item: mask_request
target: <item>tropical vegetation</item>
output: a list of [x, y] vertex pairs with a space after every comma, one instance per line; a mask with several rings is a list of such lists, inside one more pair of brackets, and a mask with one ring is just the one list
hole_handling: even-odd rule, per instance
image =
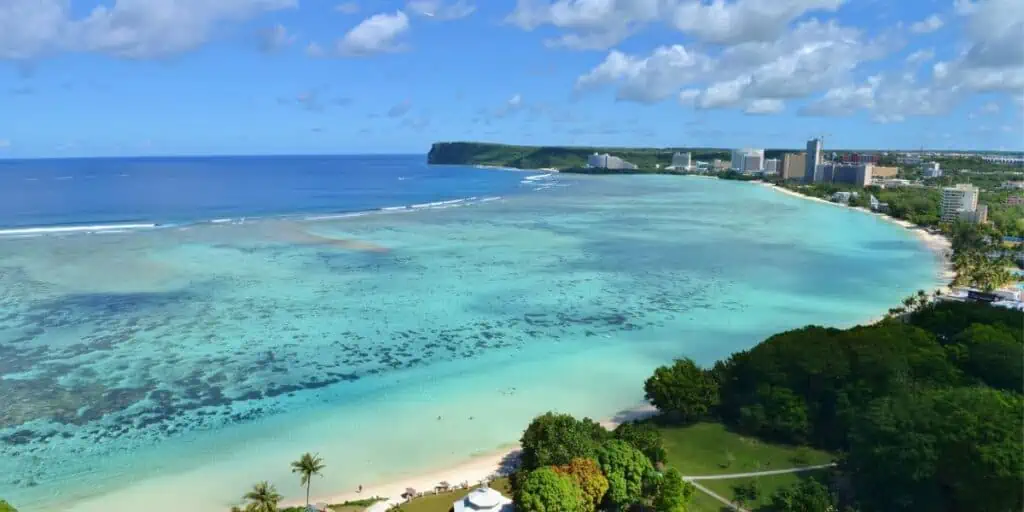
[[305, 453], [297, 460], [291, 463], [292, 472], [300, 474], [300, 484], [306, 487], [306, 503], [308, 507], [311, 482], [312, 476], [319, 475], [326, 466], [322, 458], [317, 455], [309, 453]]

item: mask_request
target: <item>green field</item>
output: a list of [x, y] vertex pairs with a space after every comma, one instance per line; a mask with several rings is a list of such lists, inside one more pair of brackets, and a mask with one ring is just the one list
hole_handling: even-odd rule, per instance
[[833, 462], [834, 456], [830, 453], [814, 449], [767, 443], [728, 431], [722, 424], [700, 423], [686, 427], [660, 427], [668, 457], [668, 465], [676, 468], [685, 476], [694, 476], [774, 470]]
[[[697, 476], [774, 470], [828, 463], [834, 461], [834, 456], [827, 452], [808, 448], [767, 443], [729, 431], [723, 425], [714, 423], [701, 423], [685, 427], [659, 427], [667, 453], [667, 464], [677, 469], [685, 476]], [[757, 504], [750, 504], [749, 509], [765, 504], [776, 490], [796, 484], [801, 477], [798, 473], [759, 477], [760, 499]], [[725, 506], [698, 490], [691, 502], [691, 512], [719, 512]], [[748, 479], [702, 480], [702, 485], [728, 499], [732, 499], [733, 493], [732, 487]], [[819, 472], [810, 472], [802, 475], [814, 474]]]
[[[756, 478], [759, 490], [759, 496], [756, 502], [744, 504], [744, 508], [754, 510], [761, 506], [769, 504], [772, 495], [778, 490], [795, 485], [803, 478], [828, 475], [828, 470], [818, 470], [801, 473], [773, 475]], [[734, 495], [733, 487], [738, 484], [745, 483], [749, 478], [740, 478], [738, 479], [708, 480], [699, 483], [704, 486], [727, 499], [732, 500]], [[720, 503], [709, 497], [714, 503]]]
[[[400, 512], [447, 512], [451, 510], [454, 502], [466, 496], [475, 486], [468, 489], [460, 490], [434, 495], [423, 496], [410, 501], [400, 506]], [[490, 486], [494, 489], [499, 491], [507, 497], [511, 498], [512, 494], [508, 478], [500, 478], [491, 482]]]

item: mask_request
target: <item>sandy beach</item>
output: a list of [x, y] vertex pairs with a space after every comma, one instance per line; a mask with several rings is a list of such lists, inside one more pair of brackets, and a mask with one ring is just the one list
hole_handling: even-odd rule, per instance
[[[356, 489], [315, 495], [310, 503], [328, 503], [333, 504], [359, 500], [375, 497], [386, 499], [370, 508], [375, 511], [384, 510], [393, 505], [404, 502], [402, 495], [408, 487], [420, 492], [431, 492], [439, 482], [445, 481], [455, 486], [467, 481], [470, 486], [475, 486], [484, 481], [509, 474], [517, 465], [520, 446], [516, 443], [470, 459], [455, 466], [443, 468], [395, 481], [365, 485], [360, 493]], [[647, 403], [618, 413], [611, 418], [600, 421], [601, 425], [610, 430], [622, 423], [646, 418], [656, 414], [656, 409]], [[281, 504], [285, 506], [304, 505], [304, 500], [289, 500]]]
[[935, 253], [941, 264], [941, 271], [937, 277], [944, 284], [941, 288], [944, 294], [950, 292], [949, 284], [957, 277], [951, 262], [952, 252], [951, 243], [944, 235], [937, 233], [932, 233], [923, 228], [908, 221], [896, 218], [861, 207], [853, 207], [829, 201], [821, 198], [808, 196], [794, 191], [765, 182], [757, 182], [761, 185], [781, 193], [806, 200], [859, 211], [871, 215], [909, 230], [923, 242], [925, 246]]

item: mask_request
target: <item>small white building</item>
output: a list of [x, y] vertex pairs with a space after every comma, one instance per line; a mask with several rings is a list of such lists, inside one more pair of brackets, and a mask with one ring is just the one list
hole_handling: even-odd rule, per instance
[[485, 486], [472, 490], [467, 496], [453, 503], [453, 512], [512, 512], [513, 509], [512, 500], [506, 497], [499, 492], [491, 488]]
[[599, 154], [595, 152], [588, 157], [587, 166], [593, 168], [600, 168], [616, 170], [621, 169], [625, 169], [632, 170], [637, 168], [637, 166], [618, 157], [607, 154]]
[[680, 170], [686, 171], [692, 169], [692, 164], [691, 153], [687, 152], [686, 153], [676, 152], [672, 158], [671, 169]]
[[937, 178], [942, 176], [942, 173], [939, 162], [926, 162], [921, 165], [923, 176], [927, 178]]

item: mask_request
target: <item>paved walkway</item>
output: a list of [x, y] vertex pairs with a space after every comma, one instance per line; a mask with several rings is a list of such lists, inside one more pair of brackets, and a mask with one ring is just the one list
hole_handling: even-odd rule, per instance
[[697, 482], [697, 481], [755, 477], [804, 472], [834, 467], [836, 463], [829, 463], [818, 465], [776, 470], [772, 470], [753, 472], [711, 475], [697, 476], [684, 476], [683, 479], [693, 484], [696, 488], [732, 509], [738, 512], [751, 512], [742, 508]]
[[770, 470], [755, 472], [724, 474], [697, 476], [683, 476], [684, 480], [710, 480], [753, 477], [803, 472], [833, 467], [835, 467], [837, 463], [830, 463], [818, 465], [776, 470]]

